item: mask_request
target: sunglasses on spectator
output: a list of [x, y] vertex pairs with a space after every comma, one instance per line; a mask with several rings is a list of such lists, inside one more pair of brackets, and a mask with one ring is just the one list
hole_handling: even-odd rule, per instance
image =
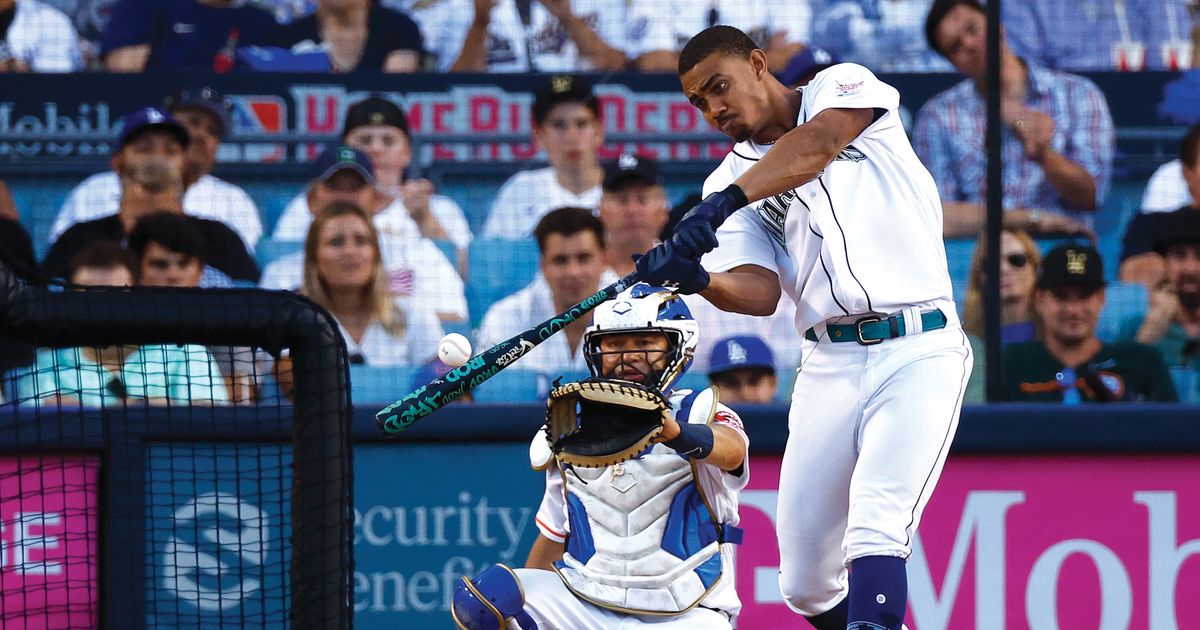
[[1023, 268], [1029, 261], [1029, 257], [1025, 254], [1021, 253], [1010, 254], [1003, 257], [1003, 260], [1007, 262], [1009, 266], [1015, 269]]

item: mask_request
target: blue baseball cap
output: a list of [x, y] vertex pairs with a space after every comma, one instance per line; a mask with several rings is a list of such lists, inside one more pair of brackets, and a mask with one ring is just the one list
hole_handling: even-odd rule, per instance
[[766, 368], [774, 370], [774, 358], [772, 352], [764, 340], [757, 336], [748, 335], [730, 337], [722, 339], [715, 344], [711, 352], [709, 367], [709, 375], [734, 369], [747, 368]]
[[345, 145], [330, 147], [323, 151], [313, 164], [311, 180], [324, 181], [341, 170], [352, 170], [358, 173], [370, 184], [374, 184], [374, 173], [373, 166], [366, 152]]
[[806, 82], [817, 72], [841, 62], [838, 58], [828, 51], [822, 48], [810, 46], [790, 58], [784, 70], [780, 74], [780, 81], [786, 85], [795, 85]]
[[161, 129], [169, 132], [186, 148], [190, 141], [187, 130], [182, 124], [169, 114], [157, 108], [151, 107], [146, 107], [125, 115], [120, 122], [120, 130], [118, 134], [116, 149], [121, 150], [136, 134], [153, 129]]

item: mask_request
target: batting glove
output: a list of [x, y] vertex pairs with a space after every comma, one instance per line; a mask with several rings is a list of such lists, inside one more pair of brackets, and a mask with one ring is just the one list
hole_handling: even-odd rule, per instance
[[725, 189], [709, 195], [687, 213], [675, 227], [671, 240], [675, 247], [684, 255], [695, 258], [711, 251], [718, 245], [715, 231], [731, 214], [747, 204], [747, 198], [738, 185], [731, 185]]
[[653, 285], [674, 289], [680, 294], [690, 294], [699, 293], [711, 283], [709, 274], [694, 257], [682, 255], [673, 248], [672, 243], [663, 243], [650, 250], [643, 256], [633, 256], [640, 280]]

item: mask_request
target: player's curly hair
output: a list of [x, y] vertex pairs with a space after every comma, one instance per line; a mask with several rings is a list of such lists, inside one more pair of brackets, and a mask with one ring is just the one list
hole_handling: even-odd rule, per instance
[[725, 25], [717, 25], [705, 29], [694, 36], [686, 43], [680, 53], [678, 63], [678, 74], [681, 76], [689, 71], [697, 64], [715, 53], [747, 59], [752, 51], [758, 48], [757, 44], [744, 32], [734, 27]]

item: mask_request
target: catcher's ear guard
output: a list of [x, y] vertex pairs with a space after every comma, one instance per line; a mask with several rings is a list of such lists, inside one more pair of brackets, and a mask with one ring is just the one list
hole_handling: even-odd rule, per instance
[[633, 382], [603, 378], [590, 378], [583, 381], [568, 383], [552, 389], [547, 405], [546, 431], [551, 450], [562, 464], [584, 468], [601, 468], [632, 459], [645, 450], [662, 431], [665, 414], [671, 409], [669, 403], [658, 391]]

